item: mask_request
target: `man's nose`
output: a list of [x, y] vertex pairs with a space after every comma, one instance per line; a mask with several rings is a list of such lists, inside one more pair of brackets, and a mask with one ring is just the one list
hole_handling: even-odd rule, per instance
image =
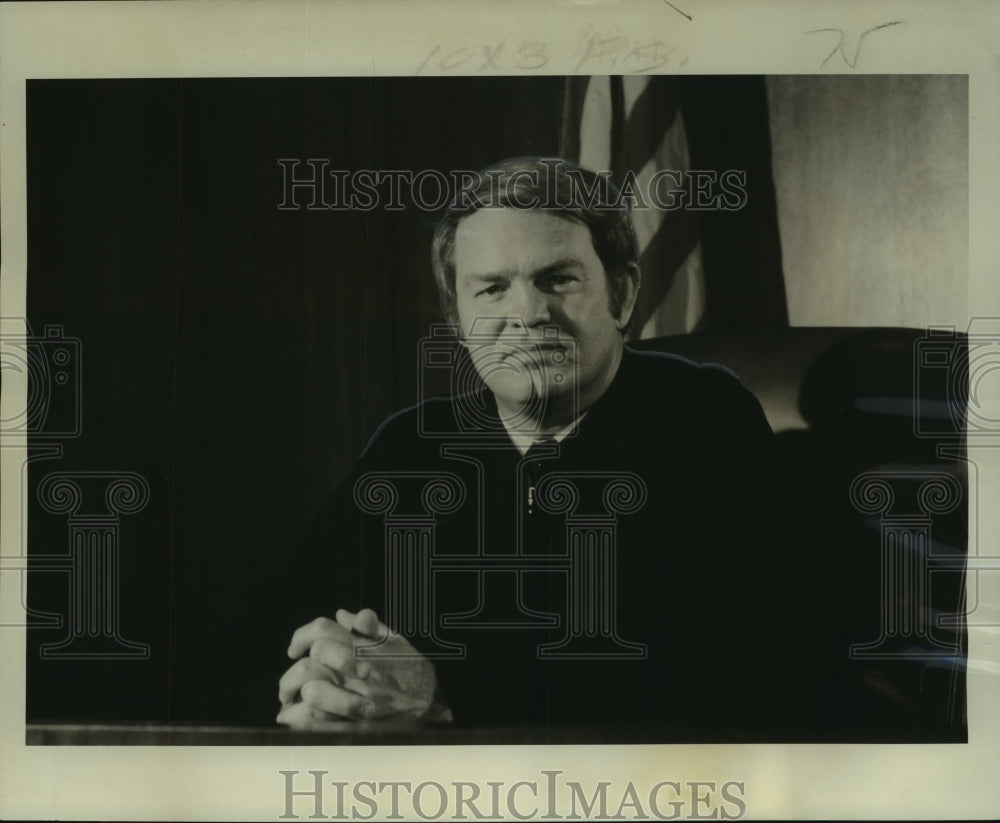
[[516, 284], [509, 290], [510, 299], [506, 307], [507, 325], [517, 327], [524, 325], [529, 328], [550, 321], [550, 314], [547, 296], [531, 284]]

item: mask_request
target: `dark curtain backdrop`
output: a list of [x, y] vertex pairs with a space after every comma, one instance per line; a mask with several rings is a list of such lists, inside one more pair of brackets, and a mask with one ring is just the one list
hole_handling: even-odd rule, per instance
[[[28, 320], [36, 336], [51, 323], [81, 342], [81, 436], [34, 440], [33, 455], [46, 443], [62, 445], [63, 455], [31, 464], [29, 488], [29, 552], [47, 556], [68, 552], [66, 517], [45, 512], [36, 502], [37, 485], [52, 471], [126, 471], [141, 474], [151, 486], [148, 506], [120, 519], [120, 630], [126, 640], [150, 644], [148, 660], [42, 660], [39, 645], [61, 641], [68, 627], [35, 625], [28, 637], [28, 719], [268, 723], [277, 711], [276, 686], [291, 629], [313, 616], [298, 612], [295, 580], [311, 570], [291, 567], [288, 552], [382, 418], [419, 397], [418, 342], [439, 318], [429, 259], [429, 242], [438, 215], [412, 208], [396, 211], [282, 211], [282, 158], [325, 158], [337, 169], [477, 169], [508, 155], [558, 153], [564, 85], [563, 78], [396, 78], [40, 81], [28, 82]], [[39, 612], [66, 615], [70, 575], [57, 570], [29, 575], [28, 604]], [[745, 238], [757, 237], [744, 214], [727, 217]], [[727, 260], [724, 243], [712, 259], [706, 234], [706, 260]]]

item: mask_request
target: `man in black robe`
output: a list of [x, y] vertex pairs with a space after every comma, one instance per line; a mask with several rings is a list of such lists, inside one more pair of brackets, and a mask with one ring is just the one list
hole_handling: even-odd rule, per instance
[[611, 728], [631, 740], [772, 740], [789, 720], [780, 562], [769, 542], [771, 432], [757, 401], [729, 371], [668, 355], [634, 352], [623, 345], [639, 286], [638, 248], [626, 205], [606, 179], [561, 161], [520, 159], [498, 163], [460, 194], [434, 234], [434, 265], [445, 316], [457, 329], [456, 341], [435, 335], [422, 351], [427, 365], [454, 369], [457, 391], [396, 414], [382, 425], [305, 542], [303, 596], [321, 617], [295, 631], [288, 651], [294, 662], [279, 683], [280, 722], [299, 728], [323, 728], [346, 719], [409, 718], [466, 725]]

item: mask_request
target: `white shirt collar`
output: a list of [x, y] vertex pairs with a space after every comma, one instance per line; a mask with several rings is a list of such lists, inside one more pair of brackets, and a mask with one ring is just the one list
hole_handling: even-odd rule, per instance
[[513, 444], [523, 457], [534, 443], [550, 441], [560, 442], [575, 430], [587, 413], [585, 410], [580, 416], [558, 432], [550, 435], [540, 435], [536, 432], [528, 432], [512, 430], [508, 425], [506, 420], [500, 417]]

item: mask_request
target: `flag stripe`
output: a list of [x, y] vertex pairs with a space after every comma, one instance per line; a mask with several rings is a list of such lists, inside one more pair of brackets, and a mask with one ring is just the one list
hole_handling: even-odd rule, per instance
[[626, 129], [628, 136], [628, 168], [641, 169], [661, 152], [664, 136], [673, 129], [679, 114], [679, 96], [675, 87], [667, 77], [628, 77], [628, 81], [646, 81], [641, 84], [632, 82], [632, 88], [641, 89], [628, 113]]
[[609, 78], [611, 108], [610, 131], [610, 168], [614, 179], [620, 181], [628, 167], [628, 148], [625, 137], [626, 131], [626, 118], [624, 84], [624, 78], [620, 76], [614, 76]]
[[[597, 171], [609, 170], [620, 186], [630, 170], [644, 199], [655, 173], [664, 169], [687, 171], [690, 162], [676, 78], [662, 76], [593, 77], [585, 84], [570, 83], [566, 98], [573, 111], [566, 111], [569, 117], [579, 112], [578, 141], [564, 140], [564, 147], [578, 146], [577, 158], [580, 165]], [[651, 204], [636, 203], [632, 213], [640, 248], [642, 283], [633, 320], [632, 333], [645, 335], [687, 332], [701, 319], [704, 307], [701, 261], [696, 220], [682, 209], [668, 212]], [[665, 194], [669, 181], [661, 180], [660, 190]]]
[[580, 156], [581, 128], [584, 102], [590, 81], [590, 77], [569, 77], [564, 85], [563, 94], [563, 110], [560, 128], [559, 156], [575, 162]]

